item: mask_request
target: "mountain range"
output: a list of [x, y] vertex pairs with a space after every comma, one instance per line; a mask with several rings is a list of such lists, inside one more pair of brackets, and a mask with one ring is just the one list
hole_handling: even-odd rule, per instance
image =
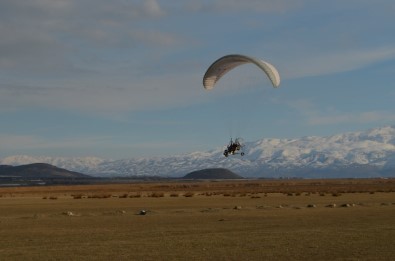
[[395, 177], [395, 126], [387, 126], [364, 131], [346, 133], [324, 137], [311, 136], [294, 139], [262, 139], [257, 141], [244, 143], [244, 156], [239, 155], [223, 156], [224, 147], [217, 148], [207, 152], [195, 152], [179, 155], [160, 157], [138, 158], [115, 160], [103, 159], [95, 157], [75, 157], [71, 158], [59, 157], [36, 157], [23, 155], [11, 156], [0, 159], [0, 164], [11, 165], [20, 165], [34, 163], [47, 163], [62, 168], [98, 177], [124, 177], [147, 176], [181, 177], [193, 171], [210, 168], [226, 168], [244, 177], [265, 178], [293, 177], [306, 178], [336, 178]]

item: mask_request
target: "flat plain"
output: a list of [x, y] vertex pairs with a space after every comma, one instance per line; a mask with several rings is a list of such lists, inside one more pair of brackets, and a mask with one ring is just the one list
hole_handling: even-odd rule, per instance
[[21, 187], [0, 188], [0, 260], [7, 260], [393, 260], [395, 253], [395, 179], [330, 179], [326, 180], [273, 180], [189, 181], [138, 182], [117, 184]]

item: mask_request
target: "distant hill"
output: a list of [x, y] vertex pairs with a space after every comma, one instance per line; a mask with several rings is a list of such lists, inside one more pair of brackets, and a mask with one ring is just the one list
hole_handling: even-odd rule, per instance
[[210, 169], [205, 169], [191, 172], [184, 176], [183, 178], [188, 179], [243, 179], [243, 177], [227, 169], [223, 168], [208, 168]]
[[52, 165], [44, 163], [35, 163], [31, 164], [16, 166], [4, 165], [0, 165], [0, 177], [15, 177], [25, 179], [40, 179], [61, 178], [63, 179], [68, 178], [90, 178], [91, 176], [79, 173], [56, 167]]

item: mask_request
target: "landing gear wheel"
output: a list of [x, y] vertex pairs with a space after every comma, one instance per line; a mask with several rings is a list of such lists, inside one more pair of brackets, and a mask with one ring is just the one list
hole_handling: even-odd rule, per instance
[[241, 156], [244, 156], [244, 152], [241, 152]]

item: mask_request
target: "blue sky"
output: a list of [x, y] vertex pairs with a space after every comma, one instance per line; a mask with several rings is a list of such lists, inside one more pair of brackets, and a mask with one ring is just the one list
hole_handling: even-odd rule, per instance
[[[395, 124], [395, 2], [391, 0], [348, 0], [320, 1], [298, 0], [206, 0], [148, 0], [142, 1], [108, 0], [1, 0], [0, 8], [0, 157], [16, 155], [80, 157], [91, 156], [115, 159], [172, 155], [213, 149], [225, 145], [231, 136], [242, 136], [247, 142], [266, 138], [294, 138], [313, 135], [323, 136]], [[221, 56], [234, 53], [258, 57], [273, 64], [279, 71], [282, 79], [280, 88], [274, 89], [264, 74], [252, 65], [244, 65], [233, 70], [221, 79], [213, 91], [205, 91], [202, 85], [202, 78], [209, 65]]]

